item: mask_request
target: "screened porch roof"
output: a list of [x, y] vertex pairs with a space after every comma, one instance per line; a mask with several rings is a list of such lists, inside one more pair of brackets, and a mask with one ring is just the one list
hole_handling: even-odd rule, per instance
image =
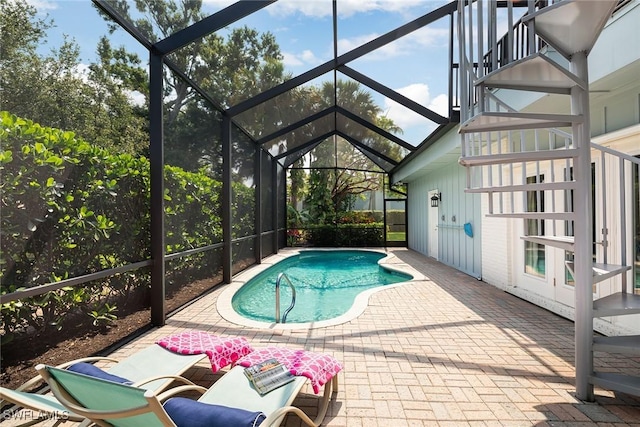
[[[458, 113], [453, 92], [455, 78], [453, 58], [454, 22], [453, 15], [457, 8], [457, 2], [432, 1], [424, 3], [424, 14], [407, 17], [407, 22], [355, 47], [339, 47], [339, 23], [342, 0], [316, 2], [327, 9], [333, 22], [321, 36], [334, 48], [331, 58], [299, 74], [285, 73], [282, 79], [256, 84], [247, 84], [242, 92], [227, 96], [205, 89], [207, 76], [195, 73], [186, 65], [176, 59], [175, 53], [212, 34], [228, 34], [229, 29], [252, 25], [257, 19], [268, 24], [269, 18], [268, 10], [278, 1], [270, 0], [234, 2], [194, 23], [185, 20], [185, 26], [162, 38], [153, 39], [153, 33], [137, 26], [136, 19], [127, 20], [126, 4], [105, 0], [93, 0], [98, 8], [122, 27], [150, 52], [162, 56], [164, 65], [184, 80], [219, 112], [231, 118], [232, 122], [286, 168], [320, 145], [330, 144], [334, 154], [333, 165], [339, 167], [340, 150], [356, 151], [371, 164], [369, 169], [389, 173], [409, 155], [428, 146], [433, 136], [458, 123]], [[423, 43], [429, 28], [441, 33], [447, 42], [437, 48], [444, 50], [446, 60], [440, 60], [437, 75], [419, 76], [423, 81], [436, 79], [447, 82], [448, 89], [446, 107], [439, 109], [440, 113], [387, 86], [384, 75], [372, 77], [360, 71], [362, 62], [374, 57], [384, 57], [386, 48], [400, 42], [418, 47]], [[412, 116], [417, 129], [409, 137], [399, 125], [385, 129], [376, 118], [385, 113], [361, 111], [353, 98], [362, 92], [368, 92], [372, 97], [388, 99], [398, 108]], [[305, 104], [305, 109], [295, 109], [296, 100], [308, 93], [308, 88], [313, 85], [333, 88], [333, 93], [326, 94], [323, 102]], [[395, 66], [398, 73], [415, 73], [409, 65]], [[261, 116], [261, 126], [254, 126], [257, 116]], [[307, 37], [302, 24], [301, 43]], [[240, 66], [237, 73], [244, 72]]]

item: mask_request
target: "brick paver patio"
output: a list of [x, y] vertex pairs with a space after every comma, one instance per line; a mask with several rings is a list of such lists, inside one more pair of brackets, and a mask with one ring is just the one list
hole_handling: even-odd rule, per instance
[[[279, 345], [330, 353], [344, 363], [336, 400], [331, 406], [323, 424], [329, 426], [593, 426], [640, 426], [640, 398], [598, 389], [596, 403], [584, 403], [574, 398], [573, 323], [415, 252], [404, 249], [389, 249], [393, 264], [412, 270], [417, 278], [410, 283], [373, 293], [363, 315], [349, 322], [324, 328], [299, 330], [259, 329], [236, 325], [221, 318], [216, 309], [216, 301], [225, 285], [192, 304], [168, 320], [166, 326], [154, 329], [113, 353], [114, 357], [123, 357], [148, 345], [163, 336], [192, 328], [223, 335], [242, 335], [255, 346]], [[640, 376], [640, 358], [597, 353], [595, 363], [612, 371], [628, 371]], [[205, 362], [187, 372], [187, 376], [203, 385], [209, 385], [216, 379]], [[318, 400], [309, 386], [294, 403], [310, 415], [315, 415]], [[298, 418], [288, 417], [286, 426], [300, 426]], [[17, 425], [13, 420], [6, 420], [6, 426]]]

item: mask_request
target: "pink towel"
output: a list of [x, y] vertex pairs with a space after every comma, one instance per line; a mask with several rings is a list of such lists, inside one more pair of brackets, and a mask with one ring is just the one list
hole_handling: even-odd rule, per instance
[[253, 351], [253, 349], [244, 337], [221, 337], [202, 331], [189, 331], [165, 337], [160, 339], [156, 343], [170, 351], [182, 354], [205, 354], [209, 357], [214, 374], [222, 368], [235, 362], [242, 357]]
[[290, 371], [294, 375], [304, 376], [310, 379], [314, 391], [317, 395], [321, 387], [335, 376], [342, 369], [342, 365], [331, 355], [303, 350], [297, 350], [280, 347], [269, 347], [257, 350], [237, 360], [236, 365], [248, 367], [271, 358], [274, 358], [285, 365]]

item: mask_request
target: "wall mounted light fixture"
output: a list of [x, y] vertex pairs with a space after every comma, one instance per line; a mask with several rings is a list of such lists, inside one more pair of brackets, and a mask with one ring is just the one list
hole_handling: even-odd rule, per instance
[[439, 206], [439, 202], [442, 200], [442, 196], [441, 193], [436, 193], [438, 194], [435, 194], [430, 198], [431, 202], [431, 207], [437, 207]]

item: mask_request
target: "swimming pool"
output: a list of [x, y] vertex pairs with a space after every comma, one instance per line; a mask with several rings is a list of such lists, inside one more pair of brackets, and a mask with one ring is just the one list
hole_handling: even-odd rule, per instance
[[[277, 276], [284, 271], [296, 290], [296, 304], [287, 317], [287, 324], [314, 322], [335, 318], [344, 314], [352, 307], [357, 296], [363, 292], [370, 289], [411, 280], [411, 275], [381, 267], [378, 262], [387, 255], [379, 252], [359, 250], [315, 251], [304, 251], [276, 263], [248, 281], [233, 296], [231, 302], [234, 311], [242, 317], [259, 322], [275, 322], [275, 287]], [[285, 280], [280, 287], [281, 314], [285, 311], [291, 300], [291, 291]]]

